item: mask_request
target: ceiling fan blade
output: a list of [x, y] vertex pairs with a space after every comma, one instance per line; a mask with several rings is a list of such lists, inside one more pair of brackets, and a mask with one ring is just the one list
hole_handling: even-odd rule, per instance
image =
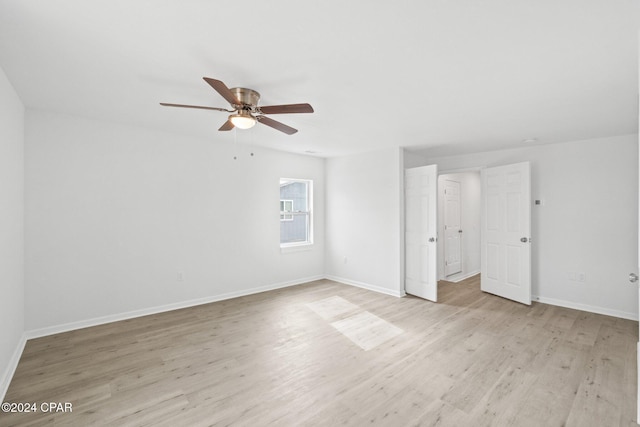
[[264, 114], [278, 114], [301, 113], [313, 113], [314, 111], [311, 105], [307, 103], [303, 103], [299, 104], [276, 105], [272, 106], [261, 106], [260, 111]]
[[206, 77], [202, 78], [215, 90], [232, 105], [241, 105], [241, 103], [225, 84], [221, 81]]
[[228, 120], [217, 130], [222, 131], [229, 131], [233, 129], [234, 127], [233, 123], [229, 120]]
[[236, 110], [230, 110], [222, 108], [212, 107], [201, 106], [187, 105], [180, 104], [164, 103], [160, 103], [160, 105], [165, 106], [176, 107], [189, 108], [202, 109], [219, 111], [232, 112]]
[[274, 120], [265, 116], [257, 116], [256, 118], [259, 122], [289, 135], [295, 134], [298, 130], [288, 126], [280, 122]]

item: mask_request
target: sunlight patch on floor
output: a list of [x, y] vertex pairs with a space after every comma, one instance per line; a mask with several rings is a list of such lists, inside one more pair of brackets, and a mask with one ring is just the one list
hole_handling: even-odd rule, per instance
[[356, 344], [366, 351], [375, 347], [404, 332], [403, 330], [376, 316], [367, 311], [366, 311], [333, 323], [331, 325]]
[[[362, 311], [351, 316], [332, 322], [331, 325], [358, 346], [366, 351], [370, 350], [404, 332], [403, 330], [378, 317], [367, 311]], [[338, 296], [334, 296], [320, 300], [305, 305], [325, 320], [329, 320], [338, 316], [361, 309], [360, 307]]]
[[358, 309], [360, 307], [338, 296], [335, 296], [327, 298], [307, 304], [305, 305], [324, 319], [328, 320], [339, 315]]

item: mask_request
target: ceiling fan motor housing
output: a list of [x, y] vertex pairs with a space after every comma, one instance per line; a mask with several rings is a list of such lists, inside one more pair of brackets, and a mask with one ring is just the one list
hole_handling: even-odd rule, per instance
[[250, 111], [254, 111], [258, 104], [260, 98], [260, 94], [256, 91], [246, 88], [231, 88], [230, 90], [243, 106], [250, 106]]

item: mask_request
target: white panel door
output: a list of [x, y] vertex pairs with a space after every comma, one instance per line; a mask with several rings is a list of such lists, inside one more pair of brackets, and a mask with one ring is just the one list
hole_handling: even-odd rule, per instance
[[437, 165], [431, 165], [422, 167], [406, 169], [405, 174], [405, 289], [406, 293], [437, 302], [437, 248], [436, 244], [437, 232]]
[[525, 304], [531, 305], [531, 270], [530, 179], [530, 166], [528, 162], [484, 169], [482, 173], [482, 233], [481, 266], [481, 290]]
[[445, 276], [449, 276], [458, 273], [462, 272], [461, 259], [462, 250], [461, 241], [462, 234], [461, 223], [461, 186], [459, 181], [444, 180], [444, 243], [445, 265]]
[[[637, 416], [636, 420], [640, 423], [640, 340], [637, 344], [637, 367], [639, 367], [637, 370]], [[639, 252], [638, 267], [640, 273], [640, 234], [639, 232], [638, 241], [638, 248]], [[639, 231], [640, 229], [640, 205], [639, 207]], [[639, 293], [639, 308], [640, 306], [640, 291]], [[636, 278], [634, 282], [637, 282], [637, 278]], [[639, 178], [639, 185], [640, 183], [640, 176]], [[632, 277], [629, 278], [633, 281]], [[639, 124], [640, 122], [640, 116], [639, 118]], [[639, 79], [640, 81], [640, 74]], [[640, 157], [639, 160], [640, 163]]]
[[[637, 344], [637, 378], [637, 416], [636, 420], [640, 423], [640, 340]], [[639, 256], [638, 265], [640, 271], [640, 233], [638, 239], [638, 246], [639, 253], [638, 251]], [[635, 283], [639, 279], [630, 276], [630, 280]], [[639, 231], [640, 229], [640, 205], [639, 207]], [[639, 294], [639, 307], [640, 305], [640, 292]], [[639, 34], [639, 42], [640, 40], [640, 32]], [[640, 80], [640, 72], [639, 74], [639, 82]], [[639, 124], [640, 122], [640, 115], [639, 117]]]

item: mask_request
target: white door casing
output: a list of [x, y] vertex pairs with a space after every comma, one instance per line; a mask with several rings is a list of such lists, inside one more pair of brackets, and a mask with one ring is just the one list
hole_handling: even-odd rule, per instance
[[431, 165], [405, 170], [405, 289], [406, 293], [437, 302], [437, 247], [436, 243], [437, 235], [437, 165]]
[[531, 305], [531, 231], [530, 166], [529, 162], [490, 168], [482, 170], [482, 237], [481, 260], [481, 290], [525, 304]]
[[458, 273], [462, 271], [461, 259], [462, 249], [461, 240], [462, 236], [461, 221], [461, 186], [459, 181], [448, 180], [444, 180], [444, 234], [445, 276], [449, 276]]

